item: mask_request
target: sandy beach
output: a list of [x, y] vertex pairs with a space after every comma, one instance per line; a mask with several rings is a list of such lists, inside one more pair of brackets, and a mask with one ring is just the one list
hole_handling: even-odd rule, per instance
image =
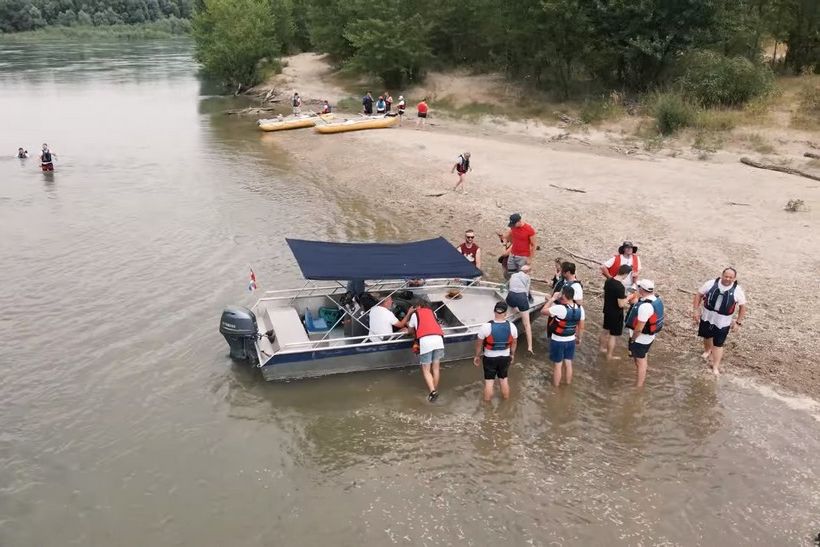
[[[738, 162], [740, 153], [724, 152], [707, 161], [649, 153], [624, 156], [604, 141], [587, 144], [573, 138], [551, 141], [546, 135], [562, 131], [537, 124], [493, 121], [473, 124], [437, 116], [433, 101], [431, 125], [420, 131], [410, 122], [400, 128], [325, 136], [305, 130], [267, 137], [294, 156], [303, 169], [328, 180], [369, 207], [378, 208], [400, 225], [403, 214], [418, 220], [395, 235], [402, 240], [441, 235], [458, 244], [466, 228], [474, 228], [484, 252], [484, 269], [491, 279], [501, 276], [495, 260], [501, 248], [493, 232], [504, 229], [509, 214], [519, 212], [537, 229], [541, 249], [534, 260], [534, 277], [549, 278], [554, 258], [561, 256], [579, 264], [579, 277], [591, 291], [585, 302], [595, 336], [600, 330], [602, 277], [594, 261], [572, 258], [571, 254], [602, 261], [613, 255], [622, 240], [635, 241], [643, 262], [642, 276], [653, 279], [668, 308], [668, 325], [658, 342], [696, 353], [702, 349], [692, 319], [692, 295], [705, 280], [717, 277], [725, 266], [734, 266], [749, 299], [748, 315], [741, 330], [730, 335], [722, 369], [730, 373], [753, 373], [789, 389], [820, 398], [820, 372], [817, 367], [820, 287], [820, 260], [819, 183], [806, 178], [750, 168]], [[466, 195], [451, 192], [457, 176], [449, 174], [455, 159], [463, 151], [471, 151], [473, 171], [469, 175]], [[299, 60], [290, 63], [287, 84], [312, 89], [319, 87], [313, 79], [325, 76], [310, 57], [311, 73], [299, 73]], [[790, 198], [804, 199], [806, 210], [794, 213], [783, 210]], [[334, 98], [345, 93], [324, 83], [325, 93]], [[412, 107], [408, 121], [415, 121]]]

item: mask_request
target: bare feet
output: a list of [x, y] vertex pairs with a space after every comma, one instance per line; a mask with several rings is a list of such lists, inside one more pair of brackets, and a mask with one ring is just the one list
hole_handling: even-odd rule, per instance
[[711, 354], [711, 351], [705, 351], [701, 356], [703, 360], [708, 360]]
[[611, 361], [614, 360], [616, 361], [621, 360], [621, 356], [607, 355], [607, 361]]

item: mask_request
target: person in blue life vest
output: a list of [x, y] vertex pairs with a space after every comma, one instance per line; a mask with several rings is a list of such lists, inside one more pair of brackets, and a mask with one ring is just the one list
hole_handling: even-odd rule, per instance
[[412, 331], [414, 338], [414, 344], [418, 345], [419, 360], [423, 377], [429, 390], [428, 401], [433, 402], [439, 397], [438, 388], [440, 377], [440, 362], [444, 355], [444, 348], [443, 331], [437, 320], [435, 313], [430, 307], [430, 303], [425, 300], [419, 300], [416, 305], [411, 307], [408, 312], [410, 319], [407, 325]]
[[629, 337], [629, 355], [633, 358], [637, 371], [637, 387], [642, 387], [645, 381], [648, 364], [647, 354], [657, 334], [663, 329], [665, 312], [662, 300], [656, 295], [653, 280], [643, 279], [637, 282], [637, 292], [630, 296], [629, 301], [631, 305], [626, 315], [625, 324]]
[[386, 101], [384, 100], [384, 96], [380, 95], [377, 100], [376, 103], [376, 111], [377, 115], [382, 115], [386, 114]]
[[558, 282], [554, 284], [554, 291], [550, 303], [561, 301], [560, 300], [563, 287], [568, 286], [573, 289], [573, 299], [576, 304], [583, 305], [583, 286], [576, 276], [576, 264], [569, 262], [563, 262], [561, 265], [561, 278]]
[[564, 286], [561, 291], [560, 301], [542, 309], [541, 314], [549, 316], [548, 325], [548, 330], [550, 334], [549, 351], [549, 357], [554, 366], [553, 373], [553, 386], [559, 386], [563, 376], [568, 386], [572, 381], [572, 364], [575, 354], [576, 346], [580, 344], [585, 322], [585, 313], [583, 308], [574, 301], [575, 292], [571, 286]]
[[506, 319], [508, 305], [501, 300], [494, 305], [494, 320], [480, 325], [475, 345], [474, 365], [478, 367], [481, 362], [483, 366], [484, 380], [483, 401], [488, 402], [492, 400], [496, 379], [498, 382], [502, 398], [506, 400], [510, 395], [510, 389], [508, 379], [508, 371], [515, 354], [518, 333], [515, 325]]
[[693, 319], [698, 325], [698, 336], [703, 338], [704, 352], [702, 356], [707, 362], [715, 375], [719, 375], [719, 368], [724, 352], [724, 344], [729, 332], [741, 328], [747, 309], [747, 300], [744, 292], [737, 282], [737, 272], [733, 267], [725, 268], [720, 277], [706, 281], [700, 288], [693, 301]]
[[459, 155], [456, 162], [451, 170], [451, 173], [458, 172], [458, 180], [453, 190], [455, 192], [461, 188], [463, 192], [466, 192], [464, 185], [466, 175], [471, 170], [470, 161], [471, 154], [468, 152], [464, 152], [463, 154]]

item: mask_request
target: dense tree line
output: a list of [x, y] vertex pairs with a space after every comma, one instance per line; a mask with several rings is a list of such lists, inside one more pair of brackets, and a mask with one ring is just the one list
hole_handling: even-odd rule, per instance
[[[207, 69], [234, 84], [254, 84], [254, 67], [260, 56], [273, 57], [293, 51], [311, 49], [328, 53], [343, 67], [377, 76], [391, 86], [418, 80], [427, 69], [439, 66], [465, 66], [503, 71], [511, 77], [570, 95], [593, 83], [602, 87], [642, 91], [658, 86], [684, 68], [686, 58], [704, 49], [731, 60], [744, 59], [759, 66], [762, 61], [762, 44], [775, 39], [787, 53], [783, 65], [792, 72], [815, 69], [820, 63], [820, 0], [344, 0], [237, 0], [245, 6], [243, 12], [224, 9], [225, 0], [201, 0], [195, 21], [200, 55]], [[251, 17], [264, 22], [252, 36], [237, 20]], [[246, 66], [242, 71], [227, 64], [241, 56]], [[714, 64], [737, 70], [740, 62]], [[263, 40], [271, 47], [258, 48], [258, 41]], [[219, 31], [219, 41], [208, 37]], [[239, 52], [255, 52], [243, 57]]]
[[193, 0], [0, 0], [0, 33], [34, 30], [52, 25], [69, 26], [79, 25], [96, 26], [123, 24], [139, 24], [167, 18], [189, 19], [192, 15], [193, 7]]

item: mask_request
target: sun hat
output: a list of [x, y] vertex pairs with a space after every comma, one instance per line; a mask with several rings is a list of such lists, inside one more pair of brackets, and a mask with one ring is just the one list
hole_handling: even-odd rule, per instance
[[619, 254], [623, 254], [624, 250], [626, 247], [630, 247], [633, 249], [633, 253], [637, 253], [638, 251], [638, 247], [637, 247], [630, 241], [624, 241], [622, 245], [618, 248], [618, 252]]

